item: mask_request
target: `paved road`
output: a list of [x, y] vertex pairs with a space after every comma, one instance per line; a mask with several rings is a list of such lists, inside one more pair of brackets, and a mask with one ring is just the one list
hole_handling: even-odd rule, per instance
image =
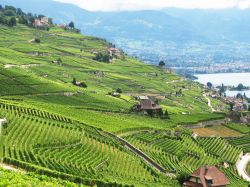
[[240, 157], [240, 158], [236, 164], [236, 166], [238, 173], [241, 177], [247, 181], [249, 181], [250, 183], [250, 177], [247, 172], [247, 170], [246, 172], [247, 166], [250, 161], [250, 153], [248, 153], [244, 155]]

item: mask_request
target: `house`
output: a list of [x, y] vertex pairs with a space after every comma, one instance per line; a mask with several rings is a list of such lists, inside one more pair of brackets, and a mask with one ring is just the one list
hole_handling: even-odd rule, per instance
[[140, 99], [140, 103], [136, 106], [137, 111], [141, 111], [145, 113], [147, 113], [149, 111], [156, 112], [154, 113], [159, 113], [162, 108], [153, 101], [150, 99], [142, 99], [141, 101]]
[[45, 17], [41, 17], [43, 18], [38, 19], [40, 18], [34, 20], [33, 25], [35, 27], [45, 27], [49, 26], [49, 18]]
[[108, 51], [109, 55], [112, 56], [120, 56], [120, 52], [121, 53], [119, 49], [112, 47], [113, 48], [109, 48]]
[[47, 25], [49, 25], [49, 18], [47, 17], [42, 17], [40, 20], [42, 24]]
[[228, 179], [223, 172], [222, 172], [215, 166], [204, 166], [206, 167], [202, 167], [195, 171], [191, 176], [189, 180], [183, 183], [183, 187], [225, 187], [230, 184]]

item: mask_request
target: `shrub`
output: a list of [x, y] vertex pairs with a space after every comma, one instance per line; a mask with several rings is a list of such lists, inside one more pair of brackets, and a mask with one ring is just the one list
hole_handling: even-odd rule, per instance
[[34, 42], [37, 43], [41, 43], [40, 39], [39, 38], [35, 38]]
[[116, 92], [121, 94], [122, 93], [122, 89], [121, 88], [117, 88]]

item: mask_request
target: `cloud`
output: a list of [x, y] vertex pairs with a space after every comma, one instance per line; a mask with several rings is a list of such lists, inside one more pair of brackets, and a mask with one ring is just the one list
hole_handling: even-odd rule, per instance
[[131, 10], [129, 11], [135, 10], [156, 9], [160, 9], [168, 7], [184, 8], [189, 9], [197, 8], [200, 9], [219, 9], [234, 8], [238, 8], [243, 9], [250, 8], [250, 0], [54, 0], [66, 3], [71, 3], [76, 5], [84, 9], [91, 11], [114, 11]]

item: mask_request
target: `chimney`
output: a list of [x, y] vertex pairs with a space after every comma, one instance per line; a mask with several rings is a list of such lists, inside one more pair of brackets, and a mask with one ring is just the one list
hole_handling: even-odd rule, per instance
[[206, 175], [208, 171], [208, 166], [206, 164], [205, 168], [205, 172], [204, 175]]

